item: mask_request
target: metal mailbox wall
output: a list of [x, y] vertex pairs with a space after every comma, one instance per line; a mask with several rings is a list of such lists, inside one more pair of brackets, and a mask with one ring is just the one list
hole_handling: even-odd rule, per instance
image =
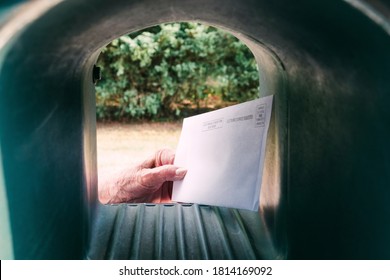
[[389, 148], [390, 138], [390, 43], [389, 10], [384, 1], [313, 1], [217, 0], [153, 0], [116, 0], [66, 0], [48, 10], [1, 46], [0, 85], [0, 132], [3, 175], [7, 197], [15, 258], [85, 258], [96, 204], [96, 154], [93, 86], [91, 82], [92, 67], [100, 48], [120, 35], [162, 22], [183, 21], [199, 21], [226, 29], [245, 41], [254, 53], [259, 64], [263, 94], [276, 94], [275, 107], [259, 213], [270, 231], [273, 243], [280, 256], [287, 258], [321, 259], [390, 258], [390, 152]]

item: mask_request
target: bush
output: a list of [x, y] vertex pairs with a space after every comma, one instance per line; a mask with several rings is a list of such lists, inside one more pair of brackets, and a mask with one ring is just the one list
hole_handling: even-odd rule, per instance
[[258, 97], [259, 77], [255, 60], [249, 49], [234, 37], [215, 28], [195, 23], [171, 23], [156, 26], [116, 39], [103, 49], [96, 64], [101, 68], [103, 78], [96, 87], [97, 120], [168, 119], [188, 116], [189, 112], [195, 112], [214, 107], [237, 103]]

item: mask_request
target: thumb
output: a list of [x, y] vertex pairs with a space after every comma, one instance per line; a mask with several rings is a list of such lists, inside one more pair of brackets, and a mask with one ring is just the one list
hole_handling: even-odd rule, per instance
[[164, 182], [169, 181], [175, 181], [182, 180], [186, 174], [188, 170], [172, 165], [166, 165], [158, 167], [157, 167], [150, 169], [143, 169], [141, 174], [141, 183], [143, 186], [154, 187], [160, 187]]

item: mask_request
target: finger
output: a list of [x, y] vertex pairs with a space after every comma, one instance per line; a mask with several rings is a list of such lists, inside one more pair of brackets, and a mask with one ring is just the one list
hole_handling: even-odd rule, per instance
[[157, 151], [155, 155], [155, 166], [158, 167], [164, 165], [172, 164], [174, 163], [175, 153], [173, 150], [167, 149], [162, 149], [158, 151]]
[[169, 203], [173, 202], [171, 201], [173, 185], [173, 182], [166, 182], [162, 185], [161, 190], [162, 190], [161, 194], [161, 198], [160, 203]]
[[155, 154], [151, 156], [147, 159], [141, 164], [141, 168], [151, 168], [158, 167], [164, 165], [173, 164], [175, 156], [175, 154], [173, 150], [167, 149], [160, 149], [162, 150], [158, 150]]
[[172, 203], [171, 199], [172, 193], [173, 182], [165, 182], [161, 187], [160, 189], [154, 192], [153, 196], [149, 202], [154, 203]]
[[141, 170], [140, 182], [139, 182], [142, 186], [149, 187], [154, 189], [158, 189], [164, 182], [169, 181], [175, 181], [182, 180], [186, 174], [187, 170], [178, 167], [173, 165], [166, 165], [150, 169], [145, 169]]

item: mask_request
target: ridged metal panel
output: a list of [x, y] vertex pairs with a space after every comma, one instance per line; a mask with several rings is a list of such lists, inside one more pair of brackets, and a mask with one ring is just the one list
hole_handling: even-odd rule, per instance
[[192, 204], [122, 204], [120, 205], [100, 205], [92, 229], [92, 235], [87, 259], [272, 259], [276, 257], [266, 229], [257, 212]]

